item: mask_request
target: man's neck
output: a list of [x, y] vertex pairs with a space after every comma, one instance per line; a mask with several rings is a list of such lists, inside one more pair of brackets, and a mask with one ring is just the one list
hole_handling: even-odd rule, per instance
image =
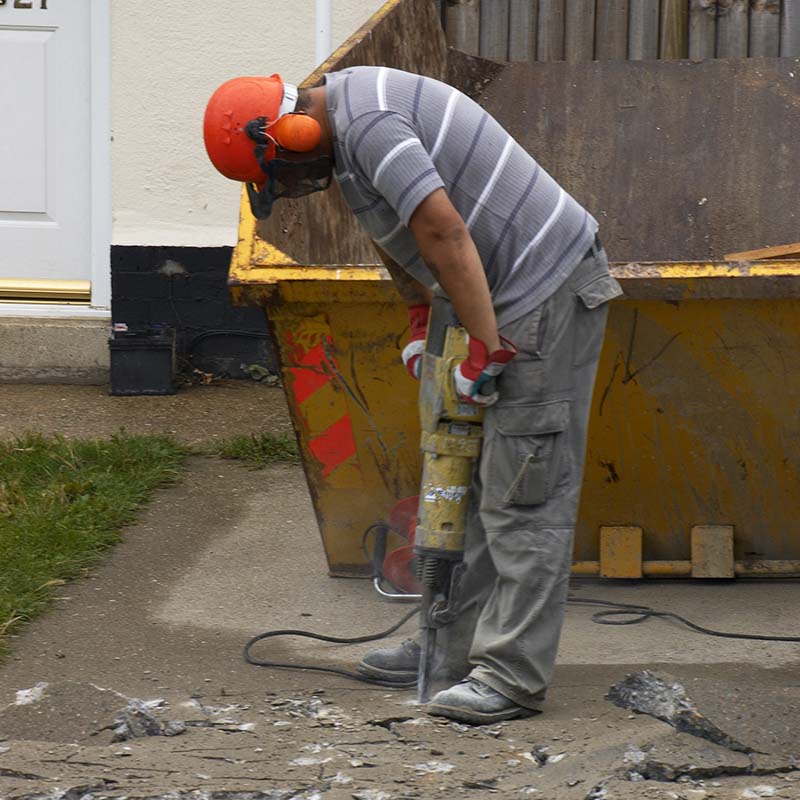
[[310, 106], [306, 112], [320, 124], [322, 135], [320, 146], [321, 152], [329, 156], [333, 156], [333, 137], [327, 113], [325, 86], [320, 86], [309, 89]]

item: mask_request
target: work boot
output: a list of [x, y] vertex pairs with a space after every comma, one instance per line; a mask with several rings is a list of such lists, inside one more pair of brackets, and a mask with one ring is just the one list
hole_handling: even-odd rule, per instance
[[407, 683], [412, 683], [416, 681], [418, 672], [420, 653], [420, 646], [414, 641], [409, 639], [396, 646], [372, 650], [365, 655], [358, 665], [358, 671], [367, 676], [388, 682]]
[[434, 716], [441, 716], [464, 723], [475, 725], [493, 724], [502, 721], [530, 716], [538, 712], [518, 705], [489, 686], [473, 678], [469, 677], [448, 689], [438, 692], [427, 706], [427, 713]]

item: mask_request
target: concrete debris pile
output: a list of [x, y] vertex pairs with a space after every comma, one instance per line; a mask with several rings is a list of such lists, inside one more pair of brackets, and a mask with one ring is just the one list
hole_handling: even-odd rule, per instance
[[[59, 742], [103, 744], [124, 742], [133, 739], [162, 736], [171, 737], [183, 734], [190, 728], [213, 728], [230, 733], [254, 731], [256, 722], [241, 722], [237, 715], [250, 707], [241, 705], [208, 706], [193, 698], [182, 704], [182, 708], [200, 711], [202, 716], [198, 718], [161, 720], [158, 715], [167, 710], [169, 704], [162, 698], [147, 700], [129, 697], [118, 692], [93, 685], [66, 681], [52, 684], [41, 682], [30, 688], [17, 691], [15, 701], [0, 710], [0, 722], [4, 728], [15, 731], [25, 739]], [[301, 706], [309, 701], [298, 701]]]
[[[140, 699], [81, 683], [30, 686], [0, 713], [0, 799], [5, 800], [371, 800], [426, 800], [431, 797], [484, 796], [550, 798], [563, 800], [716, 800], [782, 796], [799, 781], [795, 763], [736, 718], [738, 711], [730, 708], [728, 687], [696, 683], [697, 704], [681, 683], [665, 675], [629, 676], [608, 691], [626, 709], [611, 708], [596, 685], [576, 718], [562, 715], [473, 727], [431, 718], [411, 706], [406, 695], [375, 690], [342, 688], [222, 693], [218, 695]], [[776, 752], [772, 755], [733, 750], [682, 730], [669, 719], [705, 719], [698, 705], [730, 732], [729, 740]], [[794, 746], [795, 719], [788, 708], [786, 742]], [[724, 794], [734, 783], [736, 794]]]
[[255, 722], [241, 722], [237, 715], [248, 711], [251, 706], [243, 704], [230, 704], [215, 706], [202, 703], [199, 699], [194, 698], [181, 704], [183, 708], [199, 710], [204, 716], [199, 719], [186, 719], [183, 724], [187, 727], [194, 727], [198, 728], [205, 727], [215, 728], [229, 733], [242, 732], [252, 732], [255, 728]]
[[146, 701], [135, 699], [131, 699], [115, 720], [113, 726], [113, 743], [151, 736], [176, 736], [186, 732], [186, 725], [183, 721], [173, 720], [163, 723], [156, 718], [150, 710], [165, 705], [164, 700]]
[[[136, 800], [322, 800], [322, 794], [316, 790], [273, 789], [265, 791], [205, 791], [201, 790], [171, 791], [161, 794], [136, 797]], [[51, 792], [25, 795], [15, 800], [124, 800], [117, 794], [108, 794], [108, 785], [102, 784], [98, 786], [87, 786], [77, 787], [67, 790], [55, 790]], [[376, 798], [365, 798], [365, 800], [379, 800]], [[389, 795], [384, 796], [388, 800]]]
[[323, 690], [316, 690], [310, 697], [298, 699], [280, 698], [268, 699], [268, 703], [271, 709], [285, 715], [289, 719], [274, 723], [277, 727], [288, 726], [291, 719], [311, 719], [317, 726], [339, 729], [347, 726], [353, 720], [342, 709], [322, 698]]

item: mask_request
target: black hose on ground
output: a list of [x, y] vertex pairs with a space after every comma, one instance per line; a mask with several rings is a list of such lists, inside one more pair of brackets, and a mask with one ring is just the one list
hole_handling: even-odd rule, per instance
[[283, 636], [295, 636], [309, 638], [316, 640], [338, 644], [357, 644], [375, 641], [389, 636], [396, 631], [418, 612], [419, 608], [417, 605], [401, 618], [395, 625], [380, 633], [355, 637], [333, 637], [302, 630], [287, 629], [268, 631], [252, 638], [246, 643], [243, 652], [244, 660], [256, 666], [332, 673], [358, 681], [398, 689], [414, 688], [416, 681], [406, 682], [386, 681], [342, 669], [331, 667], [260, 660], [252, 656], [250, 651], [255, 644], [268, 638]]
[[[671, 618], [691, 629], [708, 636], [735, 639], [780, 642], [800, 642], [800, 636], [791, 636], [787, 637], [766, 635], [724, 632], [700, 626], [673, 612], [664, 612], [640, 605], [619, 603], [589, 598], [580, 598], [569, 596], [568, 602], [574, 604], [609, 607], [609, 610], [597, 611], [592, 617], [592, 621], [598, 624], [611, 625], [625, 625], [638, 624], [652, 618]], [[622, 616], [632, 616], [635, 618], [623, 620], [611, 618]]]
[[[315, 671], [334, 674], [367, 683], [397, 689], [409, 689], [416, 685], [416, 681], [404, 682], [382, 680], [358, 673], [332, 667], [259, 660], [251, 655], [251, 649], [257, 643], [268, 638], [283, 636], [298, 636], [338, 644], [357, 644], [380, 640], [389, 636], [396, 631], [418, 612], [420, 607], [416, 606], [403, 616], [398, 623], [380, 633], [357, 637], [333, 637], [302, 630], [288, 629], [265, 632], [249, 640], [245, 646], [243, 654], [246, 661], [256, 666]], [[639, 624], [653, 618], [673, 619], [689, 628], [705, 635], [732, 639], [799, 643], [800, 636], [791, 637], [725, 632], [700, 626], [675, 613], [659, 611], [642, 605], [619, 603], [591, 598], [579, 598], [570, 596], [567, 603], [578, 605], [600, 606], [606, 608], [591, 615], [594, 623], [608, 625], [628, 625]], [[632, 619], [611, 619], [619, 616], [634, 616]]]
[[[744, 640], [800, 643], [800, 636], [774, 636], [758, 634], [723, 632], [698, 625], [675, 613], [660, 611], [642, 605], [621, 603], [591, 598], [568, 596], [568, 604], [595, 606], [604, 609], [594, 613], [591, 618], [594, 623], [605, 625], [628, 625], [639, 624], [654, 618], [671, 619], [699, 633], [715, 637]], [[331, 667], [258, 660], [252, 656], [250, 651], [255, 644], [265, 639], [283, 636], [298, 636], [338, 644], [357, 644], [380, 640], [389, 636], [400, 628], [419, 611], [419, 606], [415, 606], [394, 625], [388, 629], [376, 634], [357, 637], [332, 637], [301, 630], [291, 629], [268, 631], [252, 638], [245, 645], [243, 654], [246, 661], [257, 666], [315, 671], [335, 674], [366, 683], [398, 689], [406, 689], [416, 687], [416, 681], [406, 682], [387, 681], [358, 673]], [[367, 528], [362, 538], [361, 545], [367, 559], [372, 560], [366, 546], [366, 540], [371, 532], [385, 526], [376, 523]]]

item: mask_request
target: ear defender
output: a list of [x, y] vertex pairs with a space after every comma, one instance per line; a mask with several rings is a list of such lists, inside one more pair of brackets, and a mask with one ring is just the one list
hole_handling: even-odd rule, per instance
[[319, 145], [321, 138], [321, 129], [319, 123], [309, 115], [301, 112], [292, 112], [282, 116], [270, 127], [269, 132], [282, 148], [295, 152], [303, 153], [312, 151]]

